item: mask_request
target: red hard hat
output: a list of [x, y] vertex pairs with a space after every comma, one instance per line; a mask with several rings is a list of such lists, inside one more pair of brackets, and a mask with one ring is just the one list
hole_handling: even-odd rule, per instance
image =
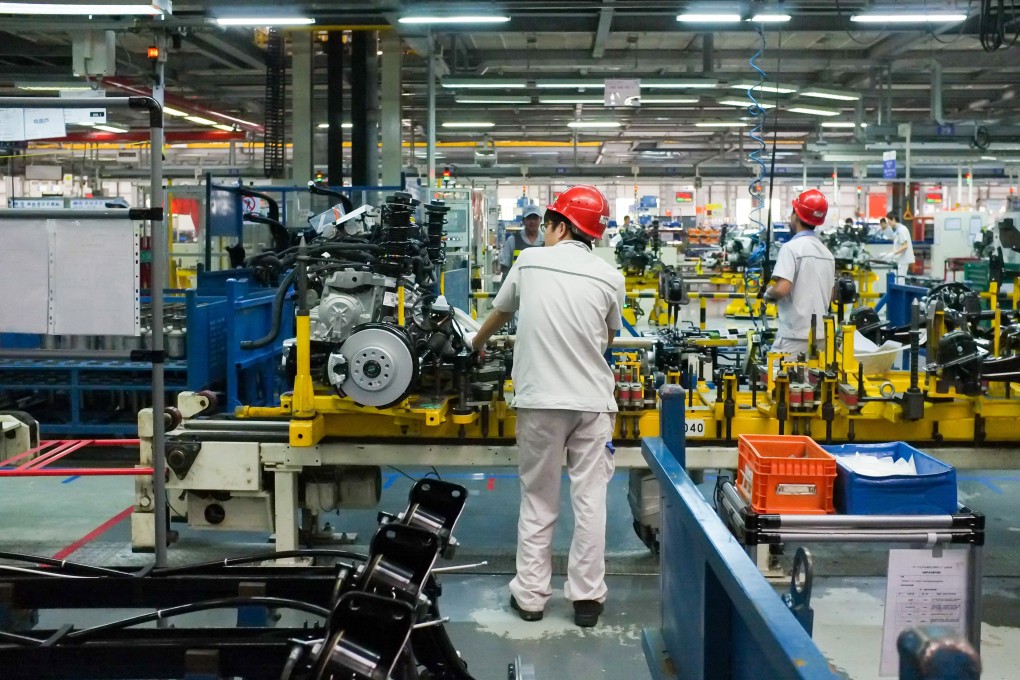
[[563, 215], [580, 231], [594, 238], [602, 238], [609, 221], [609, 205], [605, 196], [595, 186], [585, 185], [572, 186], [558, 195], [552, 205], [547, 206], [547, 208]]
[[824, 195], [818, 189], [810, 189], [802, 193], [793, 200], [792, 204], [794, 211], [802, 222], [808, 225], [815, 227], [819, 226], [824, 223], [828, 208], [828, 202]]

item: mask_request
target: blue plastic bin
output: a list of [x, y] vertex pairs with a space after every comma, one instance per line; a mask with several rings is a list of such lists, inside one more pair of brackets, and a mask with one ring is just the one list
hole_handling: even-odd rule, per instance
[[[822, 447], [836, 457], [837, 467], [834, 502], [837, 513], [861, 515], [895, 515], [954, 514], [958, 511], [956, 475], [955, 469], [903, 442], [831, 445]], [[856, 454], [880, 457], [891, 457], [896, 460], [914, 457], [917, 475], [895, 475], [884, 477], [873, 477], [853, 472], [840, 461], [840, 457]]]

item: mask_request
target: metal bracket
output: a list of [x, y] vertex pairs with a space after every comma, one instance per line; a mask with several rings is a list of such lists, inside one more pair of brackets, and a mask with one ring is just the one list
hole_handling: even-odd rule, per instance
[[802, 547], [798, 547], [794, 559], [789, 593], [783, 595], [783, 601], [809, 635], [813, 634], [813, 619], [814, 613], [810, 603], [813, 581], [813, 559], [809, 551]]
[[187, 475], [201, 450], [201, 443], [197, 442], [188, 442], [176, 441], [167, 445], [166, 461], [168, 466], [180, 480], [183, 480]]

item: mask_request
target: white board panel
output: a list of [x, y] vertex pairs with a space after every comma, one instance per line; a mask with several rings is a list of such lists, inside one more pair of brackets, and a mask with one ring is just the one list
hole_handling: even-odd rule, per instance
[[0, 332], [44, 334], [48, 332], [48, 306], [49, 274], [48, 263], [49, 237], [45, 220], [0, 220]]

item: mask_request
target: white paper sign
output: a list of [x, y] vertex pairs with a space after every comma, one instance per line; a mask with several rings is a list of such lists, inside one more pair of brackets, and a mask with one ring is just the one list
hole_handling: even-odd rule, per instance
[[606, 79], [604, 93], [604, 106], [609, 107], [617, 107], [621, 106], [636, 107], [640, 106], [640, 79]]
[[[107, 123], [107, 112], [105, 108], [88, 109], [78, 108], [63, 109], [64, 120], [66, 124], [89, 125]], [[63, 98], [105, 98], [106, 94], [104, 90], [60, 90], [59, 95]]]
[[63, 111], [59, 109], [24, 109], [24, 140], [58, 138], [66, 136], [66, 127], [64, 122]]
[[0, 141], [25, 141], [24, 114], [22, 109], [0, 108]]
[[46, 334], [48, 326], [48, 261], [49, 237], [45, 220], [0, 220], [0, 332]]
[[896, 641], [902, 631], [920, 625], [935, 625], [966, 635], [967, 591], [968, 574], [965, 550], [932, 549], [890, 549], [884, 620], [880, 675], [884, 677], [898, 676], [899, 662]]

